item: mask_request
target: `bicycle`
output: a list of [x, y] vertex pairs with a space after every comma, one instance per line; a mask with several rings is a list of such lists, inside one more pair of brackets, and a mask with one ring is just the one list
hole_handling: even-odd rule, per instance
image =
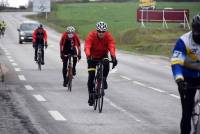
[[38, 70], [42, 71], [41, 70], [42, 60], [42, 47], [44, 47], [40, 44], [38, 44], [37, 57]]
[[194, 100], [194, 104], [193, 109], [191, 122], [192, 128], [192, 133], [190, 134], [198, 134], [200, 133], [200, 129], [198, 129], [198, 127], [200, 124], [200, 86], [196, 87], [190, 87], [190, 89], [197, 89]]
[[66, 78], [68, 82], [67, 84], [68, 90], [69, 91], [71, 92], [72, 88], [72, 84], [73, 74], [72, 68], [73, 69], [71, 60], [73, 56], [70, 54], [66, 55], [63, 56], [68, 57], [68, 61], [67, 70]]
[[[97, 65], [96, 69], [97, 67], [96, 75], [95, 73], [94, 87], [94, 91], [93, 98], [94, 102], [93, 107], [95, 111], [97, 108], [97, 104], [98, 106], [98, 110], [100, 114], [102, 112], [104, 97], [105, 93], [104, 92], [104, 80], [105, 78], [103, 76], [103, 71], [104, 67], [103, 69], [104, 60], [100, 60], [102, 61], [98, 61]], [[113, 61], [109, 61], [109, 63], [111, 62]]]

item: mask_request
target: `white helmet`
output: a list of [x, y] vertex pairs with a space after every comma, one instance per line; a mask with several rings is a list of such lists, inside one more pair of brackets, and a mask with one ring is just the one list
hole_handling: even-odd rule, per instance
[[101, 21], [99, 22], [97, 22], [96, 26], [96, 30], [99, 31], [103, 32], [107, 31], [107, 24], [105, 22]]
[[69, 26], [66, 28], [66, 32], [70, 33], [74, 33], [75, 32], [75, 28], [73, 26]]

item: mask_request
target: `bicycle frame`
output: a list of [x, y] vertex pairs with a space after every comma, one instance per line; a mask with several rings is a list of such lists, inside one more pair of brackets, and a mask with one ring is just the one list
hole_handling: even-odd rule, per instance
[[68, 91], [70, 91], [71, 93], [72, 87], [72, 81], [73, 77], [72, 68], [72, 63], [71, 58], [72, 60], [72, 55], [70, 54], [66, 55], [63, 56], [68, 57], [68, 61], [67, 70], [66, 78], [68, 79], [68, 84], [67, 88], [68, 86]]

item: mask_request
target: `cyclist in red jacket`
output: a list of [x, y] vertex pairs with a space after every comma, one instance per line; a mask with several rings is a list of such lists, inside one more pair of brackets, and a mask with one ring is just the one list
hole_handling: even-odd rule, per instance
[[87, 85], [88, 85], [89, 98], [88, 102], [91, 107], [94, 103], [92, 95], [93, 91], [96, 66], [99, 60], [105, 59], [104, 66], [104, 70], [103, 74], [104, 78], [104, 87], [106, 90], [108, 86], [107, 83], [107, 78], [109, 71], [109, 65], [108, 52], [110, 52], [113, 63], [113, 68], [117, 65], [117, 61], [115, 51], [115, 43], [114, 39], [111, 34], [111, 33], [107, 31], [107, 24], [104, 22], [101, 21], [96, 24], [96, 30], [90, 32], [87, 37], [85, 41], [85, 53], [87, 58], [88, 68], [89, 78], [88, 76], [88, 81]]
[[63, 71], [62, 69], [63, 75], [63, 80], [64, 78], [63, 86], [66, 87], [68, 82], [67, 78], [66, 77], [67, 69], [68, 57], [64, 56], [69, 54], [73, 55], [73, 67], [72, 72], [73, 70], [73, 75], [76, 75], [76, 70], [77, 56], [79, 60], [81, 59], [81, 55], [80, 40], [78, 36], [75, 32], [75, 28], [72, 26], [68, 26], [66, 30], [66, 32], [64, 32], [61, 38], [60, 43], [60, 56], [63, 62]]
[[32, 38], [33, 47], [35, 50], [35, 55], [34, 60], [37, 61], [37, 56], [38, 46], [39, 44], [42, 45], [42, 60], [41, 64], [44, 65], [44, 45], [46, 49], [48, 45], [47, 44], [47, 33], [45, 29], [44, 29], [42, 24], [40, 24], [38, 28], [33, 32], [33, 40]]

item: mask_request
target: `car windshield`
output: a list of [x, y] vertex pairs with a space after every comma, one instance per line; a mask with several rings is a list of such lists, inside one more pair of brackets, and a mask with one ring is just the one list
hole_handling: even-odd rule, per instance
[[35, 30], [38, 26], [38, 24], [30, 23], [25, 23], [21, 25], [20, 28], [21, 30], [26, 31], [30, 31]]

